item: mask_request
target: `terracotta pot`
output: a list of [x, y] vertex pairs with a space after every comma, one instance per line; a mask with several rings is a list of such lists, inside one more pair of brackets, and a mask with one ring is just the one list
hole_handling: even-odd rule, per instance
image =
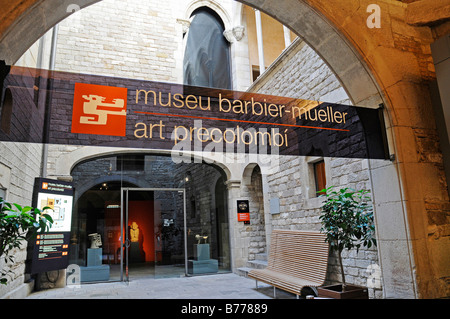
[[318, 293], [318, 297], [338, 299], [368, 299], [368, 291], [366, 287], [362, 287], [348, 284], [346, 286], [346, 291], [342, 293], [342, 284], [334, 285], [319, 287], [317, 289]]

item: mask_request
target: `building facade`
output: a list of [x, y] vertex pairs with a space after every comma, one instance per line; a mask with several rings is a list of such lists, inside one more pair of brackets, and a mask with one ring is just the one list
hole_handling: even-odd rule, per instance
[[[184, 254], [193, 255], [199, 252], [191, 251], [197, 235], [206, 236], [211, 249], [209, 259], [217, 260], [217, 271], [239, 272], [269, 252], [271, 230], [276, 229], [320, 230], [319, 214], [322, 201], [316, 192], [325, 186], [348, 187], [371, 190], [375, 210], [378, 247], [345, 252], [344, 263], [348, 282], [369, 287], [371, 298], [418, 298], [414, 259], [405, 227], [408, 219], [403, 213], [404, 196], [399, 182], [398, 165], [394, 160], [347, 159], [318, 156], [241, 156], [237, 154], [227, 157], [188, 152], [182, 155], [190, 160], [177, 164], [169, 152], [145, 149], [106, 147], [2, 143], [2, 189], [8, 201], [26, 202], [31, 200], [33, 177], [40, 176], [73, 182], [76, 190], [72, 231], [77, 248], [70, 257], [74, 264], [85, 265], [89, 233], [100, 233], [104, 239], [104, 263], [120, 264], [118, 250], [113, 241], [117, 235], [108, 225], [114, 219], [111, 212], [124, 203], [119, 200], [122, 189], [130, 189], [126, 202], [133, 205], [144, 202], [153, 207], [148, 233], [153, 239], [140, 258], [153, 265], [183, 265]], [[78, 5], [70, 8], [74, 13], [51, 30], [17, 61], [16, 65], [52, 69], [56, 71], [96, 75], [106, 77], [225, 88], [239, 91], [376, 108], [379, 102], [375, 96], [356, 98], [354, 93], [350, 96], [348, 86], [313, 47], [277, 21], [258, 10], [236, 1], [188, 1], [174, 0], [163, 2], [127, 0], [126, 10], [122, 1], [105, 0], [81, 9]], [[445, 198], [446, 183], [442, 157], [427, 135], [420, 139], [425, 145], [427, 156], [438, 170], [442, 188], [435, 189]], [[217, 28], [222, 34], [222, 44], [202, 43], [208, 35], [195, 26], [212, 21], [209, 29]], [[250, 205], [250, 224], [237, 220], [236, 205], [237, 200], [248, 200]], [[166, 247], [159, 247], [163, 229], [177, 228], [184, 217], [186, 224]], [[339, 281], [340, 275], [336, 255], [331, 254], [326, 282], [333, 283]], [[38, 154], [24, 171], [19, 152], [33, 152]], [[186, 189], [185, 203], [178, 199], [173, 189]], [[13, 288], [24, 281], [23, 270], [18, 269]], [[214, 81], [217, 73], [229, 79], [226, 84]], [[162, 254], [171, 252], [170, 262], [165, 263]], [[392, 122], [387, 120], [387, 132], [394, 131]], [[195, 271], [193, 265], [184, 265], [188, 271]], [[318, 31], [317, 38], [329, 39]], [[164, 274], [164, 266], [155, 273]], [[203, 162], [194, 163], [196, 158], [202, 158]], [[184, 213], [180, 208], [184, 203]]]

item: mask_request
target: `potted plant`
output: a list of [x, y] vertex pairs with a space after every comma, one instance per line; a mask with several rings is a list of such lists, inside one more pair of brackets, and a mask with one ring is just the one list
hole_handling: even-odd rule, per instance
[[[0, 198], [0, 257], [4, 257], [5, 264], [14, 263], [14, 256], [10, 254], [14, 248], [19, 248], [25, 240], [26, 242], [38, 232], [42, 232], [47, 231], [53, 222], [52, 218], [48, 214], [44, 214], [41, 210], [27, 206], [23, 207], [14, 203], [12, 204], [7, 202]], [[0, 271], [0, 284], [7, 285], [8, 280], [7, 276], [10, 271], [5, 269]], [[43, 211], [47, 208], [46, 206]]]
[[346, 284], [345, 277], [341, 254], [344, 249], [350, 250], [356, 248], [358, 252], [360, 247], [371, 247], [376, 244], [373, 214], [373, 209], [370, 203], [370, 196], [366, 195], [371, 191], [365, 190], [356, 191], [349, 188], [343, 188], [335, 191], [333, 186], [320, 191], [326, 199], [322, 207], [322, 211], [320, 218], [322, 225], [321, 231], [326, 234], [326, 240], [330, 245], [330, 250], [337, 252], [342, 278], [341, 284], [323, 287], [318, 288], [319, 296], [336, 298], [340, 299], [353, 298], [368, 298], [367, 288]]

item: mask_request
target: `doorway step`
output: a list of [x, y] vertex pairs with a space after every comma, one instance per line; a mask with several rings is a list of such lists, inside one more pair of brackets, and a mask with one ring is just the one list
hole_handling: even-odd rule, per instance
[[238, 275], [242, 276], [247, 277], [248, 272], [253, 269], [263, 269], [267, 267], [267, 253], [261, 253], [255, 255], [255, 259], [247, 262], [247, 265], [244, 267], [237, 268], [237, 271]]

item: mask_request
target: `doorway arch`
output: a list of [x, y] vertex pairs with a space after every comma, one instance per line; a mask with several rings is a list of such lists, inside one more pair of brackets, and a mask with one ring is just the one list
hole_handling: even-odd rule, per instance
[[[226, 205], [227, 191], [225, 184], [226, 174], [217, 165], [204, 163], [175, 163], [170, 156], [149, 151], [132, 153], [117, 150], [95, 157], [73, 158], [71, 176], [75, 191], [75, 203], [71, 233], [74, 234], [74, 252], [69, 255], [73, 262], [81, 266], [89, 263], [88, 238], [89, 234], [98, 233], [104, 243], [102, 254], [103, 266], [108, 269], [111, 276], [109, 280], [123, 280], [123, 264], [130, 262], [135, 274], [161, 276], [197, 275], [207, 273], [221, 273], [231, 271], [231, 258], [229, 240], [229, 220]], [[207, 245], [208, 258], [200, 260], [196, 248]], [[130, 237], [131, 230], [137, 223], [139, 231], [135, 241]], [[123, 254], [120, 248], [122, 238], [130, 238], [124, 244]], [[92, 270], [82, 268], [82, 281], [90, 281], [83, 279], [83, 274]], [[92, 281], [97, 281], [99, 277], [94, 276]]]

